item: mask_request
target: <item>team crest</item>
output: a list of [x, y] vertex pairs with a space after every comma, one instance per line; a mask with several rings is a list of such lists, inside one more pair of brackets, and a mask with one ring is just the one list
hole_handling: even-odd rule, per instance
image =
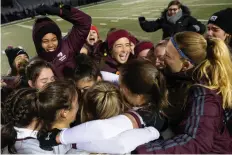
[[212, 21], [217, 21], [215, 20], [219, 17], [217, 16], [213, 16], [209, 19]]

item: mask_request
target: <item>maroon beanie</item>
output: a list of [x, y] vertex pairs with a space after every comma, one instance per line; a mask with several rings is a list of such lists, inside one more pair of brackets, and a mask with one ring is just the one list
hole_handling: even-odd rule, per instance
[[129, 38], [130, 34], [125, 30], [121, 29], [114, 31], [110, 33], [107, 37], [108, 49], [112, 49], [113, 46], [115, 42], [119, 39], [124, 37], [129, 39], [130, 41], [130, 36]]
[[131, 35], [130, 34], [129, 38], [131, 42], [135, 45], [140, 41], [135, 37], [136, 36]]
[[140, 52], [146, 49], [152, 49], [150, 48], [154, 47], [153, 43], [148, 41], [145, 41], [141, 42], [136, 45], [134, 50], [136, 58], [138, 56]]

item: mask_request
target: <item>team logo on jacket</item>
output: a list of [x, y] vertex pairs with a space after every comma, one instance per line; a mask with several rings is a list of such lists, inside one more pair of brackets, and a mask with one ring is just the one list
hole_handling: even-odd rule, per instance
[[209, 19], [212, 21], [217, 21], [215, 20], [219, 17], [217, 16], [213, 16]]
[[66, 55], [64, 55], [61, 51], [57, 56], [57, 58], [58, 56], [60, 61], [64, 61], [66, 59]]

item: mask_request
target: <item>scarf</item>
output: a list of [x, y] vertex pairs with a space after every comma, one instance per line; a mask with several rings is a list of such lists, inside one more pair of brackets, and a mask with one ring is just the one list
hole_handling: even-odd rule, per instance
[[168, 12], [166, 13], [167, 21], [171, 23], [176, 24], [176, 23], [183, 15], [183, 13], [181, 9], [180, 11], [176, 13], [176, 14], [172, 16], [168, 16]]

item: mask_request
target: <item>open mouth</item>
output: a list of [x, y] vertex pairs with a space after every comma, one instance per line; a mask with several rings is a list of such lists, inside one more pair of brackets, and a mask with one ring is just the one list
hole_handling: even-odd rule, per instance
[[94, 37], [90, 37], [89, 39], [89, 43], [92, 44], [96, 42], [96, 39]]
[[127, 61], [129, 53], [122, 53], [124, 54], [120, 54], [119, 56], [122, 62], [123, 61]]
[[17, 62], [17, 68], [25, 68], [27, 66], [28, 62], [28, 60], [21, 58], [22, 59], [18, 59]]
[[55, 51], [54, 47], [53, 49], [49, 49], [46, 51], [50, 52], [54, 52]]

